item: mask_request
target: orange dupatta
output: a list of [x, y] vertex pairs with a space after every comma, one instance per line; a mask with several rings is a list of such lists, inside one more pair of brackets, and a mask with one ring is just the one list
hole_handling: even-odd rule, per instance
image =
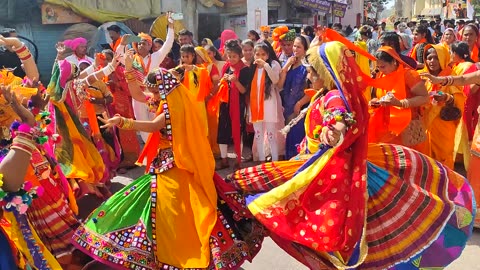
[[477, 45], [474, 45], [474, 46], [471, 52], [471, 57], [472, 59], [475, 63], [480, 61], [479, 56], [479, 49]]
[[210, 94], [210, 90], [212, 87], [212, 81], [211, 81], [209, 73], [207, 69], [201, 65], [199, 65], [197, 71], [185, 71], [184, 78], [182, 82], [182, 83], [187, 89], [192, 90], [190, 87], [192, 78], [194, 73], [197, 75], [198, 79], [198, 93], [194, 93], [196, 94], [197, 101], [205, 101], [206, 97]]
[[[371, 117], [369, 123], [369, 142], [380, 142], [386, 135], [391, 134], [397, 136], [407, 127], [411, 120], [411, 110], [393, 106], [370, 109]], [[396, 71], [388, 75], [380, 74], [381, 77], [377, 79], [371, 79], [365, 76], [369, 85], [373, 86], [377, 88], [377, 97], [384, 96], [388, 91], [392, 91], [397, 99], [401, 100], [407, 98], [407, 95], [405, 81], [405, 75], [408, 68], [404, 68], [407, 66], [393, 48], [387, 46], [383, 46], [378, 50], [388, 53], [398, 61], [399, 65]]]
[[422, 38], [418, 43], [414, 45], [410, 54], [410, 57], [414, 59], [416, 61], [418, 61], [417, 56], [416, 58], [417, 52], [417, 48], [419, 44], [427, 43], [428, 42], [426, 38]]
[[252, 123], [258, 122], [264, 120], [264, 108], [265, 80], [266, 72], [265, 70], [262, 72], [260, 84], [260, 89], [258, 89], [258, 69], [254, 75], [252, 82], [250, 94], [250, 99], [251, 119]]

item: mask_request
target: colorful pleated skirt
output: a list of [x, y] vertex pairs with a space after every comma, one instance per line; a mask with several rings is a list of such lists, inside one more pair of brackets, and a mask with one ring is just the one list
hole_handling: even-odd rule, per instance
[[[476, 212], [476, 206], [471, 186], [465, 178], [442, 164], [418, 152], [402, 146], [387, 144], [370, 144], [368, 148], [367, 177], [367, 189], [368, 197], [365, 207], [367, 213], [365, 223], [357, 225], [356, 229], [363, 233], [347, 259], [342, 251], [328, 251], [322, 252], [293, 241], [286, 240], [284, 231], [270, 230], [270, 237], [285, 251], [311, 269], [342, 269], [348, 267], [358, 269], [441, 269], [459, 257], [472, 233], [474, 216]], [[282, 191], [278, 187], [289, 181], [295, 181], [292, 177], [304, 162], [300, 159], [291, 161], [262, 164], [256, 167], [243, 169], [228, 177], [227, 181], [238, 191], [237, 196], [246, 196], [247, 204], [261, 199], [263, 193]], [[298, 189], [295, 193], [299, 201], [306, 202], [310, 200], [324, 200], [320, 209], [305, 209], [308, 211], [321, 213], [326, 208], [340, 205], [340, 201], [330, 201], [325, 194], [316, 194], [314, 198], [305, 198], [304, 192], [309, 186]], [[290, 225], [290, 231], [303, 236], [309, 230], [330, 230], [313, 224], [311, 220]], [[290, 205], [284, 205], [285, 209], [270, 213], [270, 215], [281, 215], [291, 210]], [[280, 224], [265, 224], [266, 219], [258, 219], [268, 228], [281, 228]], [[314, 243], [327, 243], [328, 239], [313, 239]], [[340, 192], [342, 187], [333, 187], [331, 193]], [[322, 179], [324, 185], [326, 181], [342, 181], [333, 177], [331, 180]], [[319, 185], [318, 178], [308, 185]], [[344, 199], [348, 201], [347, 195]]]

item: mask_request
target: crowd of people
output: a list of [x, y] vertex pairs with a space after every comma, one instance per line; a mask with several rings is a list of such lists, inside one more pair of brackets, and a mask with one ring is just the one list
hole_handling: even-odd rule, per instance
[[[460, 256], [475, 227], [480, 225], [475, 204], [480, 198], [480, 126], [477, 119], [480, 109], [479, 30], [474, 22], [458, 26], [420, 23], [411, 29], [402, 23], [396, 24], [396, 31], [386, 31], [380, 26], [361, 26], [353, 42], [346, 38], [341, 26], [306, 28], [299, 34], [285, 26], [250, 31], [244, 41], [232, 30], [224, 30], [217, 45], [206, 37], [197, 46], [190, 31], [180, 31], [176, 41], [172, 17], [168, 13], [168, 33], [165, 41], [143, 33], [121, 36], [119, 27], [112, 25], [108, 29], [112, 42], [109, 48], [87, 57], [87, 40], [81, 37], [57, 43], [51, 79], [46, 88], [38, 79], [40, 75], [29, 49], [16, 37], [0, 36], [0, 44], [19, 57], [25, 77], [17, 77], [10, 68], [1, 70], [0, 231], [0, 269], [86, 269], [100, 265], [100, 269], [239, 269], [244, 261], [253, 261], [268, 236], [282, 249], [310, 269], [429, 269], [445, 267]], [[109, 191], [112, 177], [137, 165], [146, 167], [145, 174], [114, 194]], [[105, 201], [84, 220], [79, 220], [77, 200], [89, 194]], [[230, 167], [229, 145], [234, 149], [233, 172], [223, 179], [216, 171]], [[467, 177], [455, 172], [455, 163], [464, 164]], [[246, 147], [251, 147], [252, 157], [243, 154]], [[254, 167], [244, 167], [248, 160], [256, 163]], [[65, 48], [70, 48], [73, 53], [67, 57]]]

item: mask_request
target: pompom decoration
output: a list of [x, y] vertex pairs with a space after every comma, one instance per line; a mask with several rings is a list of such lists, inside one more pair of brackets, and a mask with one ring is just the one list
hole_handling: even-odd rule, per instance
[[[12, 211], [16, 210], [20, 214], [25, 214], [31, 204], [33, 199], [37, 198], [39, 196], [43, 195], [44, 189], [40, 187], [33, 186], [31, 182], [28, 181], [23, 184], [22, 188], [15, 192], [6, 192], [0, 188], [0, 207], [6, 211]], [[1, 177], [3, 180], [3, 175]]]
[[19, 132], [30, 133], [32, 128], [27, 124], [21, 124], [18, 128], [18, 130]]
[[58, 134], [53, 134], [51, 137], [53, 142], [58, 144], [59, 143], [61, 142], [61, 136]]

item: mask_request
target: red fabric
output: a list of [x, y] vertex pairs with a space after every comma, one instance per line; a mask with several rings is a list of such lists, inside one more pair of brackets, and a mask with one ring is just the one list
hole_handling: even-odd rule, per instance
[[[114, 108], [114, 113], [112, 115], [117, 113], [127, 118], [134, 118], [134, 114], [132, 104], [132, 100], [124, 72], [124, 67], [118, 66], [115, 71], [115, 72], [110, 75], [111, 81], [109, 86], [114, 97], [114, 103], [112, 104]], [[119, 132], [120, 145], [124, 154], [120, 167], [127, 167], [134, 166], [141, 149], [137, 138], [136, 131], [120, 129]]]
[[[464, 88], [464, 93], [467, 98], [466, 98], [463, 116], [463, 120], [466, 126], [468, 134], [469, 140], [470, 141], [472, 140], [474, 135], [475, 129], [479, 119], [479, 114], [477, 109], [480, 105], [480, 91], [478, 91], [474, 94], [471, 93], [470, 85], [466, 85]], [[468, 70], [463, 73], [466, 74], [474, 72], [478, 70], [477, 64], [473, 64]]]
[[[237, 162], [241, 162], [241, 130], [240, 107], [240, 93], [234, 82], [231, 82], [229, 92], [229, 111], [231, 122], [232, 131], [232, 135], [234, 143], [234, 148], [237, 155]], [[243, 61], [239, 61], [236, 65], [232, 65], [228, 62], [225, 64], [222, 70], [222, 77], [230, 67], [233, 69], [233, 75], [235, 75], [238, 81], [240, 75], [240, 71], [244, 68], [247, 68]]]
[[212, 77], [216, 75], [220, 76], [220, 71], [219, 71], [217, 66], [214, 64], [213, 64], [211, 69], [210, 72], [210, 77]]
[[237, 40], [238, 38], [237, 34], [232, 30], [228, 29], [225, 29], [221, 34], [221, 41], [219, 51], [223, 56], [224, 52], [224, 48], [226, 41], [231, 40]]
[[[356, 123], [351, 126], [345, 134], [343, 143], [336, 148], [332, 156], [321, 171], [311, 181], [306, 187], [283, 198], [256, 215], [257, 219], [276, 235], [290, 242], [294, 242], [318, 251], [330, 252], [339, 251], [344, 259], [348, 262], [355, 247], [360, 241], [365, 220], [367, 188], [366, 176], [367, 136], [367, 131], [369, 116], [367, 103], [362, 94], [365, 87], [364, 83], [357, 81], [360, 71], [348, 49], [342, 45], [330, 48], [334, 53], [341, 49], [342, 57], [346, 57], [339, 62], [343, 66], [339, 86], [344, 94], [349, 110], [355, 114]], [[306, 123], [322, 123], [322, 116], [319, 110], [323, 107], [314, 106], [306, 119]]]

